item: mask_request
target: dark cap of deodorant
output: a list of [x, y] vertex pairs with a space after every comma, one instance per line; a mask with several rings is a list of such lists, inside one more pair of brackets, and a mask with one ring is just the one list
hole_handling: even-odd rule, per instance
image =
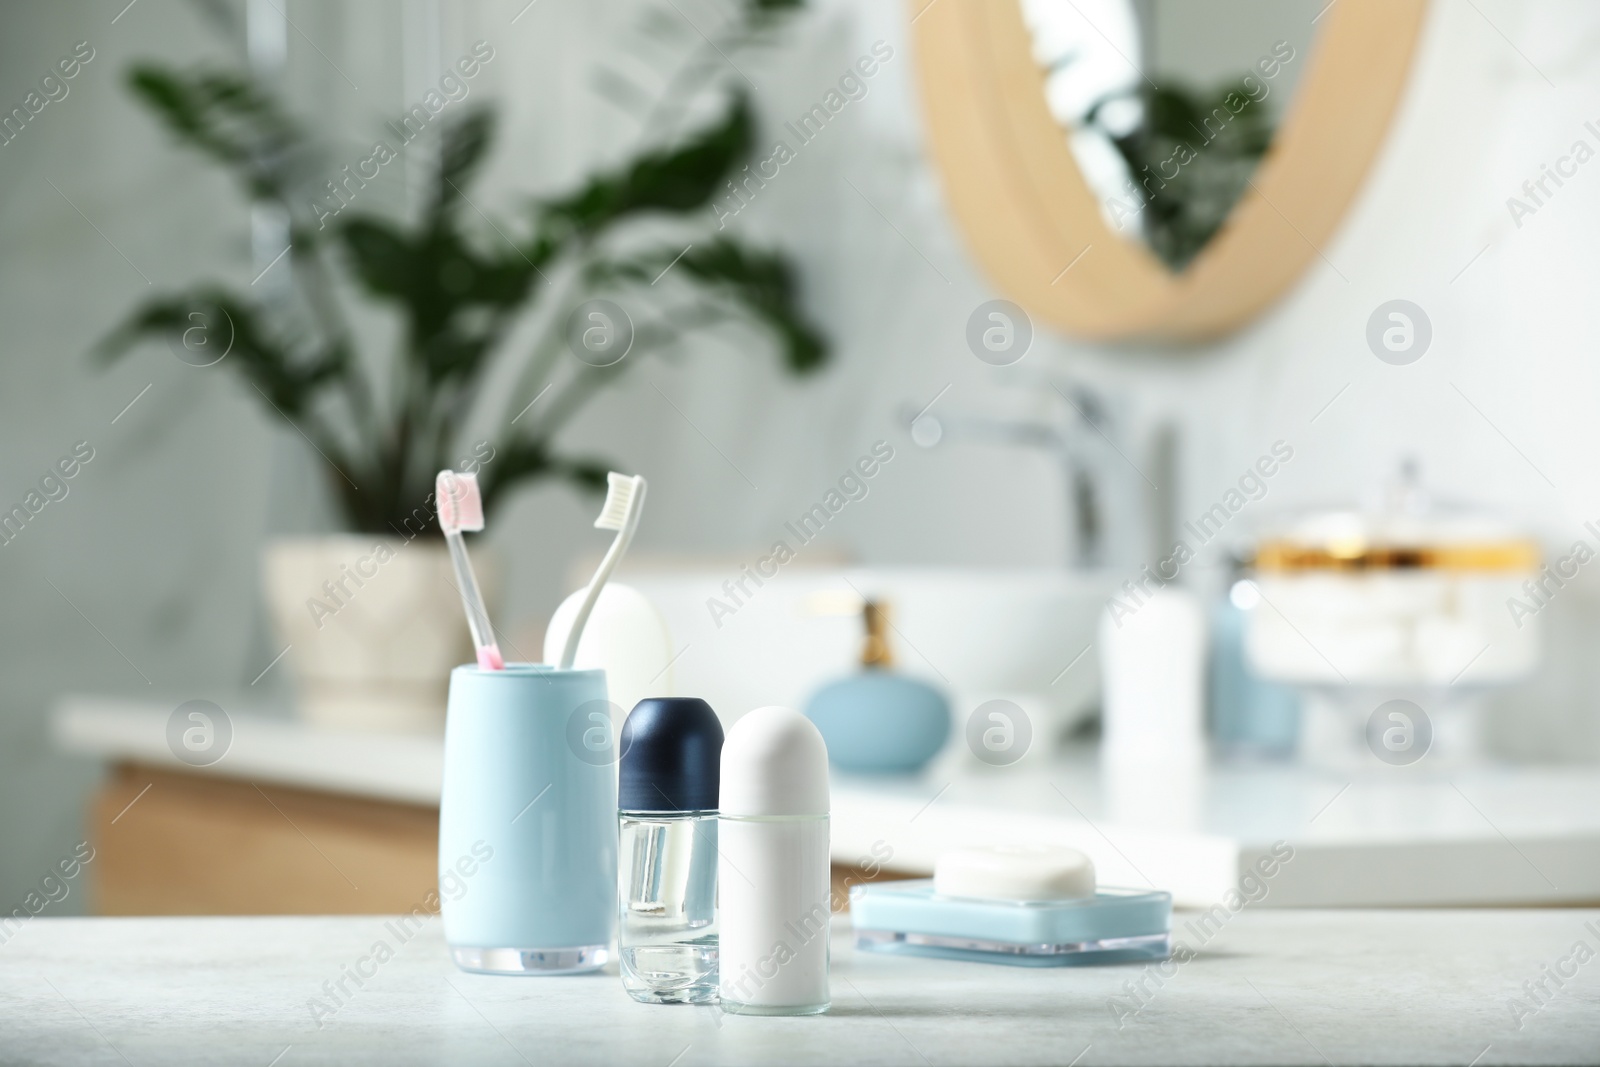
[[686, 811], [713, 811], [718, 808], [721, 752], [724, 736], [720, 721], [710, 705], [700, 698], [666, 697], [642, 699], [630, 712], [621, 730], [618, 810], [649, 812]]

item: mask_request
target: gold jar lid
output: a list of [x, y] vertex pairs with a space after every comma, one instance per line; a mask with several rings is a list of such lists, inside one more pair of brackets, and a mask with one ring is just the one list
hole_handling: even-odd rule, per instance
[[1424, 544], [1383, 544], [1357, 540], [1311, 544], [1279, 539], [1263, 542], [1256, 550], [1254, 564], [1256, 570], [1269, 573], [1320, 571], [1348, 572], [1434, 570], [1481, 573], [1521, 573], [1538, 571], [1542, 555], [1537, 543], [1526, 540], [1517, 540]]

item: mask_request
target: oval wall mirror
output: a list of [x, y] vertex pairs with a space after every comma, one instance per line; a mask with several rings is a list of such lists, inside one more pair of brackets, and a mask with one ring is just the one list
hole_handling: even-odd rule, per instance
[[1220, 336], [1245, 325], [1285, 292], [1322, 251], [1357, 192], [1383, 140], [1407, 77], [1427, 2], [1419, 0], [911, 0], [920, 89], [934, 154], [951, 207], [972, 250], [997, 286], [1031, 314], [1074, 336], [1105, 340], [1142, 338], [1190, 341]]

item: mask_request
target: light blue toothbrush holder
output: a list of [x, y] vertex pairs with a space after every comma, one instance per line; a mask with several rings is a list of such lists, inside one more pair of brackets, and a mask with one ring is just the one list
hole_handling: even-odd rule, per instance
[[498, 974], [571, 974], [599, 969], [613, 958], [617, 907], [616, 728], [607, 699], [605, 673], [600, 670], [563, 670], [540, 664], [509, 664], [500, 672], [463, 664], [452, 671], [449, 688], [440, 815], [439, 890], [444, 936], [455, 964], [465, 971]]

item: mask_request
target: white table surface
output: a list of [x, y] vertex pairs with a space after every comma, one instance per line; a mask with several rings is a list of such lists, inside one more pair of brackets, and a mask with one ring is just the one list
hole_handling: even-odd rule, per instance
[[[429, 919], [410, 941], [399, 944], [382, 917], [134, 919], [32, 919], [0, 948], [0, 1064], [272, 1065], [620, 1063], [676, 1067], [715, 1063], [1018, 1064], [1401, 1064], [1600, 1063], [1600, 958], [1589, 961], [1517, 1028], [1507, 1001], [1581, 940], [1600, 950], [1600, 911], [1256, 911], [1248, 908], [1233, 917], [1197, 956], [1152, 990], [1146, 1007], [1119, 1030], [1107, 1002], [1144, 974], [1144, 966], [1036, 969], [883, 956], [856, 951], [835, 919], [831, 1013], [822, 1017], [785, 1019], [725, 1017], [714, 1008], [644, 1006], [627, 999], [614, 972], [575, 978], [503, 978], [460, 974], [445, 958], [437, 919]], [[382, 939], [396, 950], [338, 1006], [325, 991]], [[308, 1004], [319, 996], [337, 1010], [318, 1028]]]
[[[1286, 765], [1209, 767], [1186, 773], [1164, 770], [1108, 776], [1091, 757], [1042, 766], [984, 767], [952, 750], [924, 774], [910, 779], [834, 779], [832, 802], [832, 852], [837, 863], [871, 858], [892, 869], [928, 874], [939, 851], [960, 844], [1046, 841], [1082, 849], [1094, 859], [1102, 884], [1166, 888], [1180, 905], [1205, 906], [1222, 899], [1261, 856], [1283, 841], [1295, 855], [1273, 879], [1265, 907], [1592, 905], [1600, 901], [1600, 766], [1499, 767], [1381, 766], [1344, 773]], [[234, 737], [226, 756], [201, 772], [436, 806], [443, 760], [440, 737], [332, 732], [229, 708]], [[167, 745], [166, 724], [174, 706], [81, 697], [64, 699], [53, 716], [57, 744], [69, 751], [105, 760], [134, 760], [186, 770]]]

